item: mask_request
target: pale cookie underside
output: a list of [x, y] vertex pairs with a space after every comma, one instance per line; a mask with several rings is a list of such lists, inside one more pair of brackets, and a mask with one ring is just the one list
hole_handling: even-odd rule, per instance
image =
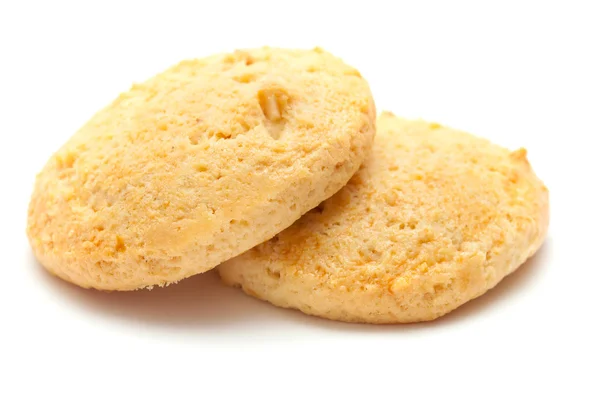
[[374, 133], [374, 106], [367, 83], [356, 70], [320, 49], [309, 51], [262, 48], [183, 62], [141, 84], [137, 84], [92, 118], [51, 158], [37, 179], [29, 210], [28, 235], [37, 258], [51, 272], [80, 286], [111, 290], [125, 290], [167, 284], [209, 269], [273, 236], [343, 186], [359, 167], [371, 145]]
[[371, 155], [359, 171], [342, 190], [272, 239], [221, 265], [218, 270], [226, 283], [241, 287], [249, 294], [283, 307], [296, 308], [306, 313], [336, 320], [372, 323], [400, 323], [435, 319], [487, 291], [519, 266], [539, 248], [546, 234], [548, 222], [548, 193], [527, 162], [525, 150], [509, 151], [468, 134], [421, 121], [405, 121], [385, 112], [377, 121], [377, 135]]

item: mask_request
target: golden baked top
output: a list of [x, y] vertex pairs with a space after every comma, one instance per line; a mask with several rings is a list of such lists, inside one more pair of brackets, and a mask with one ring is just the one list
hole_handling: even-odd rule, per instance
[[37, 179], [29, 210], [28, 234], [37, 258], [52, 272], [81, 286], [123, 290], [169, 283], [211, 268], [276, 234], [344, 185], [364, 159], [373, 139], [375, 111], [368, 85], [358, 72], [319, 48], [310, 51], [261, 48], [183, 62], [120, 95], [114, 102], [91, 118], [49, 161]]

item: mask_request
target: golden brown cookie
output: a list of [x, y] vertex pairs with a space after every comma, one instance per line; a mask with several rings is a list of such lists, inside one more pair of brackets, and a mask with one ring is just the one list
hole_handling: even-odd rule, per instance
[[246, 293], [282, 307], [296, 308], [306, 313], [340, 321], [374, 323], [397, 323], [432, 320], [484, 293], [517, 268], [540, 247], [548, 230], [548, 191], [534, 173], [523, 149], [511, 152], [480, 138], [432, 123], [403, 120], [385, 112], [377, 121], [377, 134], [371, 155], [359, 171], [343, 189], [272, 239], [221, 265], [218, 269], [223, 280], [230, 285], [241, 286]]
[[340, 189], [359, 168], [371, 146], [374, 133], [375, 111], [368, 84], [355, 69], [320, 49], [308, 51], [261, 48], [183, 62], [132, 88], [94, 116], [52, 157], [37, 178], [29, 209], [27, 232], [36, 257], [51, 272], [80, 286], [111, 290], [128, 290], [167, 284], [210, 269], [270, 238]]

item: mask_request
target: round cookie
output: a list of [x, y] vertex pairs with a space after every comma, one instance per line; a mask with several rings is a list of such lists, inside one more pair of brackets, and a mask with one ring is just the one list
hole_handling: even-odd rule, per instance
[[359, 171], [342, 190], [272, 239], [219, 266], [219, 273], [227, 284], [242, 287], [246, 293], [282, 307], [296, 308], [305, 313], [342, 321], [370, 323], [401, 323], [431, 320], [441, 316], [490, 289], [519, 266], [541, 246], [548, 227], [548, 191], [531, 169], [523, 149], [512, 152], [471, 135], [431, 123], [403, 120], [385, 112], [377, 121], [377, 134], [371, 155]]
[[371, 146], [374, 134], [375, 110], [368, 84], [357, 71], [323, 50], [292, 50], [261, 48], [183, 62], [132, 88], [94, 116], [50, 159], [37, 178], [29, 208], [27, 233], [36, 257], [50, 272], [77, 285], [107, 290], [129, 290], [157, 285], [161, 286], [210, 269], [270, 238], [339, 190], [359, 168]]

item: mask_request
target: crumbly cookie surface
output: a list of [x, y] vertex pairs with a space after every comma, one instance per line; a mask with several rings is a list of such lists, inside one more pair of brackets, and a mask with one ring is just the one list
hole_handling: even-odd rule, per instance
[[305, 313], [342, 321], [372, 323], [399, 323], [431, 320], [443, 315], [485, 292], [518, 267], [540, 247], [546, 235], [548, 223], [548, 191], [531, 169], [524, 148], [511, 152], [480, 138], [432, 123], [403, 120], [384, 112], [377, 121], [377, 134], [372, 152], [363, 166], [344, 188], [274, 238], [219, 266], [218, 270], [223, 280], [230, 285], [241, 286], [246, 293], [282, 307], [296, 308]]
[[183, 62], [132, 88], [94, 116], [50, 159], [37, 178], [29, 209], [27, 233], [36, 257], [51, 272], [80, 286], [109, 290], [129, 290], [167, 284], [210, 269], [222, 262], [270, 238], [339, 190], [358, 169], [370, 149], [374, 135], [375, 109], [368, 85], [356, 70], [323, 50], [292, 50], [260, 48]]

